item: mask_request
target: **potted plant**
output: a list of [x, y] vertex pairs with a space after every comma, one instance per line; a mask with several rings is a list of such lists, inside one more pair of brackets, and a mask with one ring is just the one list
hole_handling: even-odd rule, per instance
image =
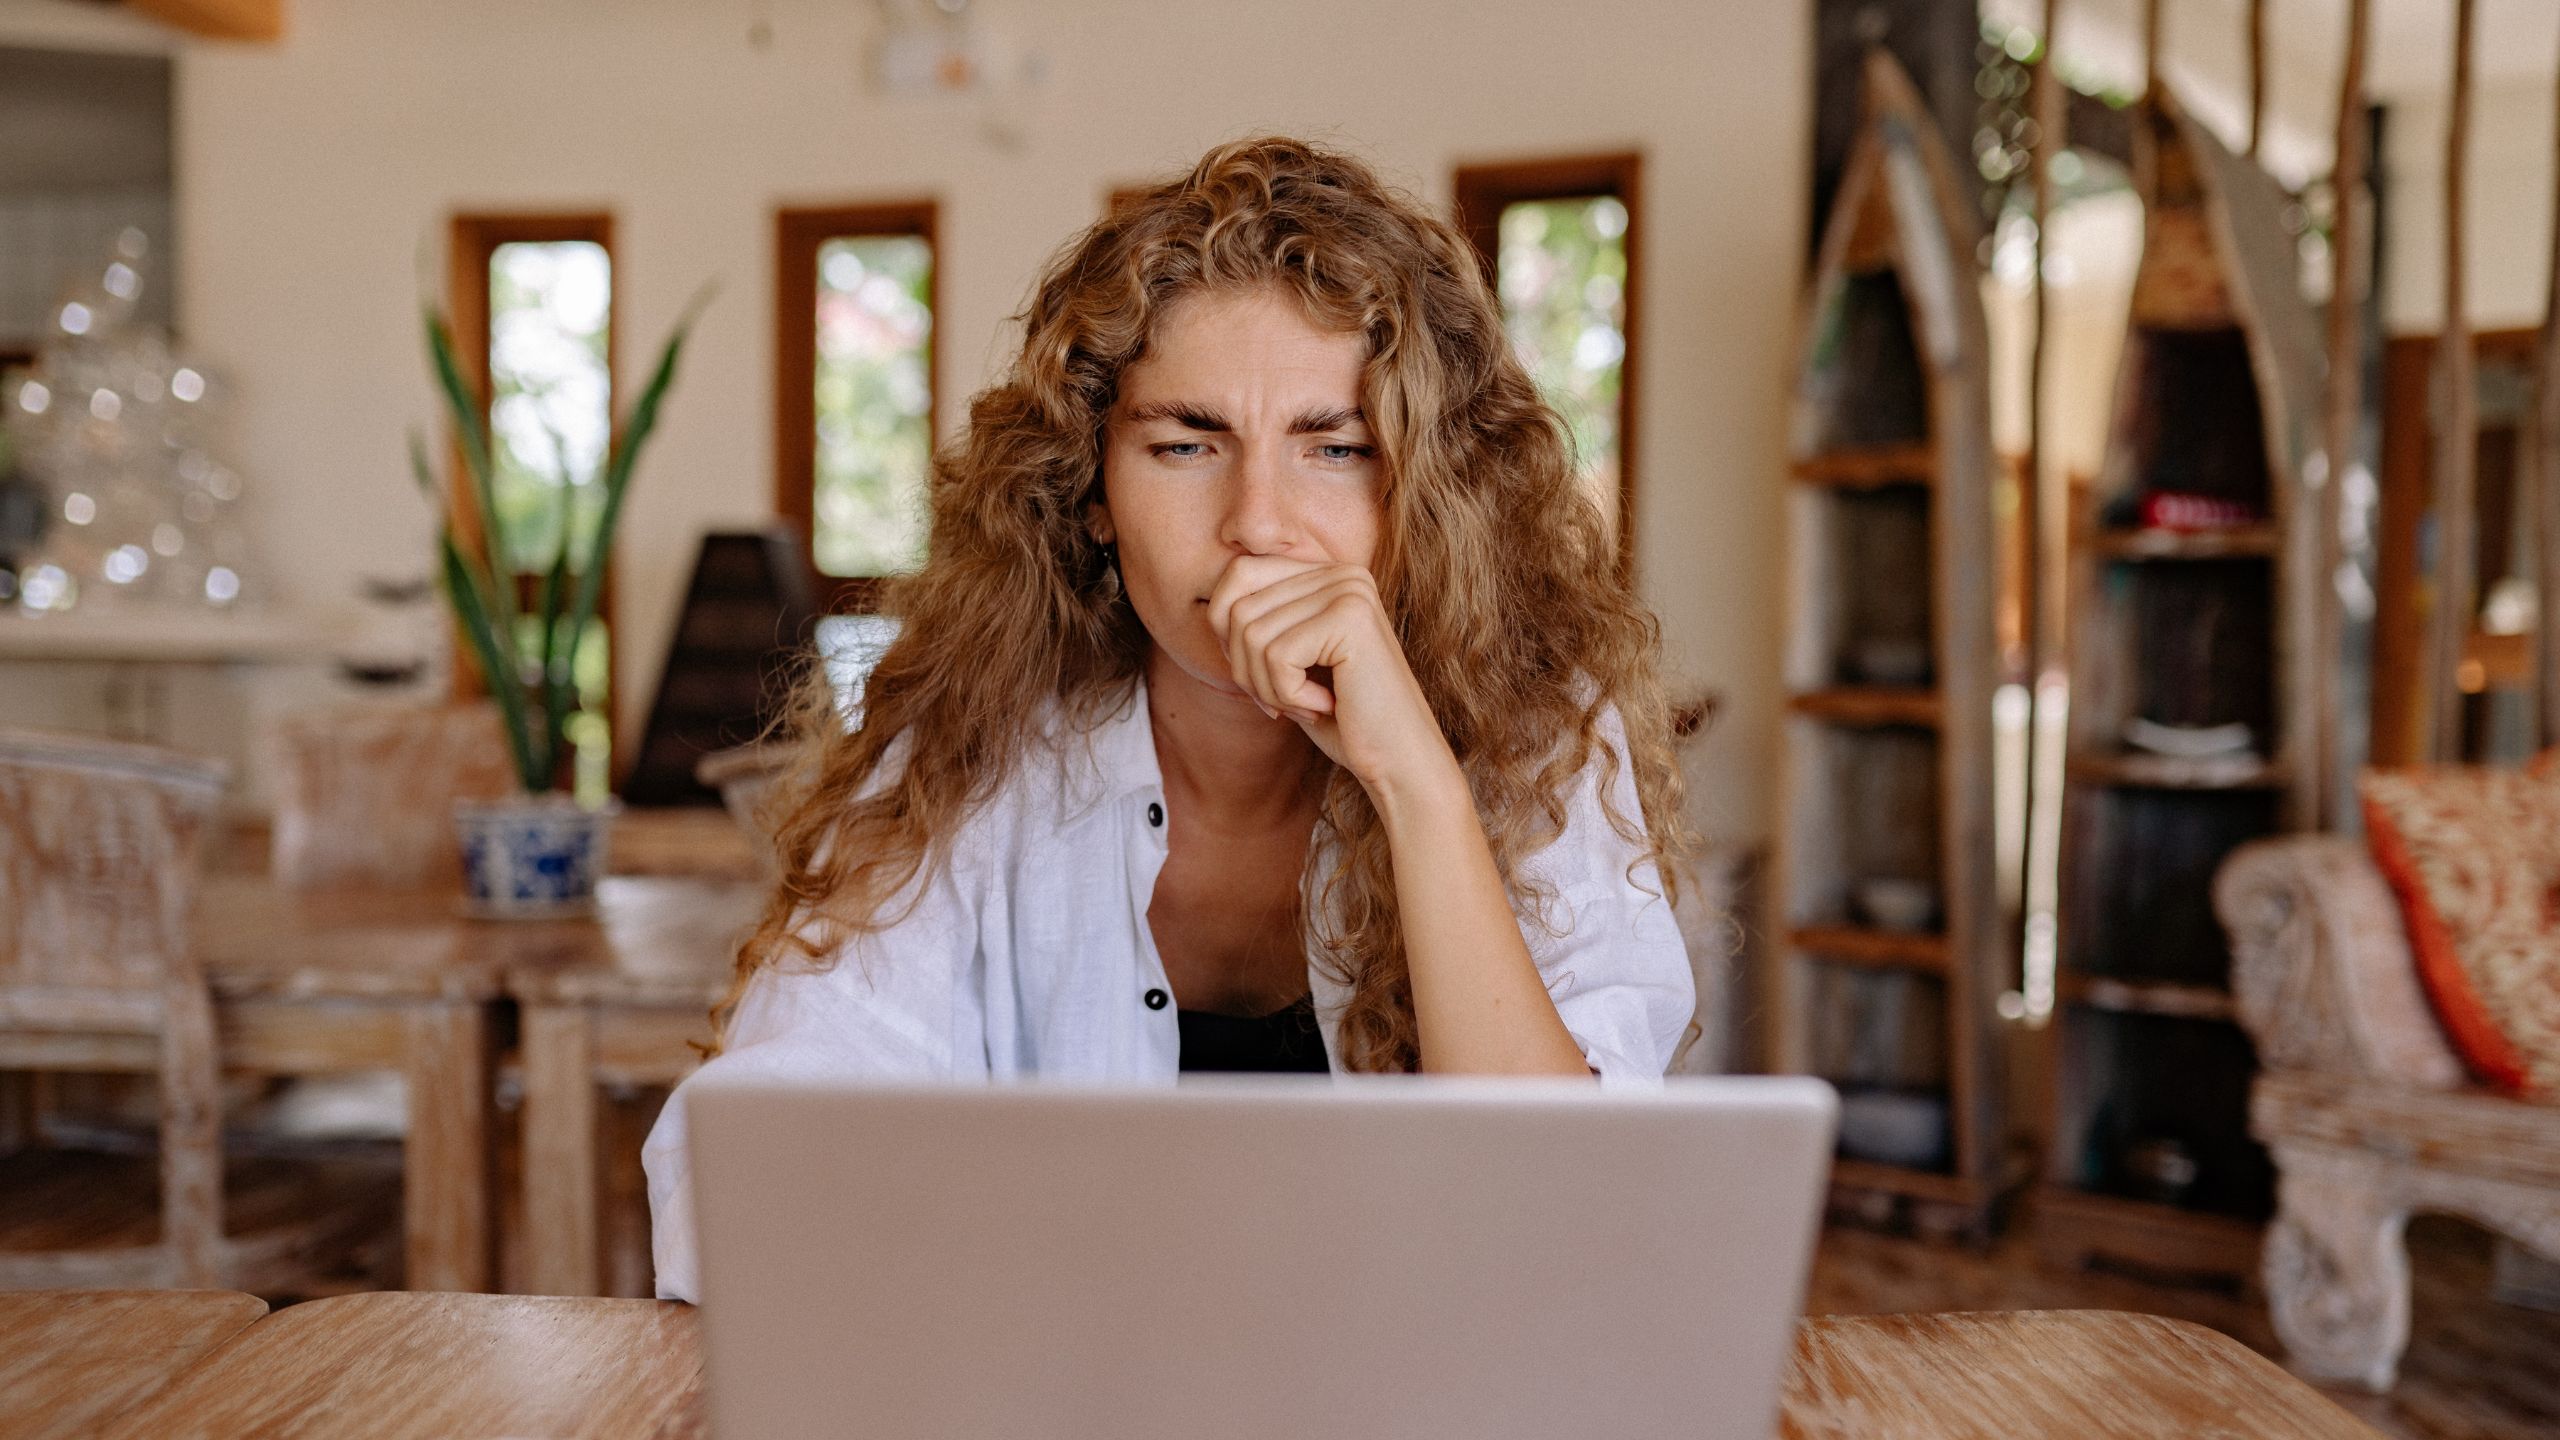
[[438, 483], [424, 434], [413, 431], [409, 442], [416, 481], [439, 509], [439, 572], [442, 590], [500, 713], [521, 793], [502, 799], [457, 801], [453, 810], [463, 854], [467, 909], [490, 918], [551, 918], [588, 912], [604, 871], [615, 801], [586, 807], [560, 787], [569, 770], [568, 722], [576, 707], [575, 657], [595, 619], [606, 565], [631, 476], [673, 380], [682, 346], [708, 292], [682, 316], [660, 353], [646, 385], [619, 422], [603, 463], [598, 517], [581, 555], [570, 517], [572, 493], [567, 474], [560, 474], [559, 541], [528, 606], [503, 558], [511, 553], [504, 518], [497, 504], [490, 433], [480, 405], [457, 363], [449, 324], [432, 306], [423, 317], [429, 358], [461, 459], [462, 476], [449, 488]]

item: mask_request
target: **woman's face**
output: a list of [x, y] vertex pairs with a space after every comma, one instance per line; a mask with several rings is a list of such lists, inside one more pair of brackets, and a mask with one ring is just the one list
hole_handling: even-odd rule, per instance
[[1361, 406], [1366, 337], [1316, 328], [1290, 296], [1264, 289], [1189, 296], [1161, 318], [1146, 354], [1121, 375], [1117, 402], [1106, 421], [1103, 499], [1090, 519], [1097, 538], [1117, 545], [1123, 585], [1153, 642], [1190, 676], [1213, 689], [1240, 694], [1208, 622], [1207, 599], [1230, 562], [1246, 554], [1370, 567], [1382, 533], [1382, 463]]

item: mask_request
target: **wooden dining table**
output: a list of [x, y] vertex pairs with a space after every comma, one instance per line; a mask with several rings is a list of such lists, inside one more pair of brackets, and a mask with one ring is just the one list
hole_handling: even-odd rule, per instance
[[134, 1409], [210, 1353], [266, 1315], [269, 1306], [257, 1297], [232, 1291], [75, 1291], [0, 1294], [0, 1435], [12, 1440], [63, 1440], [93, 1434], [111, 1419]]
[[603, 881], [594, 922], [529, 934], [514, 945], [503, 985], [518, 1007], [523, 1087], [523, 1289], [532, 1294], [590, 1296], [603, 1293], [600, 1226], [607, 1187], [600, 1169], [608, 1160], [600, 1143], [600, 1096], [611, 1086], [671, 1086], [693, 1070], [712, 1035], [708, 1012], [728, 991], [736, 946], [764, 898], [763, 886], [739, 880], [623, 877]]
[[406, 1111], [403, 1164], [406, 1283], [419, 1290], [486, 1290], [492, 1282], [491, 1103], [493, 1009], [501, 997], [509, 948], [490, 926], [466, 921], [450, 891], [294, 891], [260, 876], [224, 876], [207, 881], [197, 911], [197, 950], [214, 998], [218, 1056], [225, 1067], [278, 1076], [396, 1070], [404, 1077]]
[[[134, 1400], [95, 1432], [112, 1437], [443, 1437], [702, 1437], [708, 1425], [697, 1311], [677, 1302], [394, 1292], [346, 1296], [294, 1306], [247, 1326], [169, 1380], [137, 1379]], [[2030, 1440], [2182, 1440], [2217, 1434], [2264, 1440], [2376, 1440], [2374, 1432], [2306, 1384], [2225, 1335], [2180, 1321], [2122, 1312], [2058, 1311], [1828, 1317], [1804, 1320], [1782, 1389], [1778, 1433], [1788, 1440]], [[43, 1388], [52, 1362], [42, 1354], [21, 1370]], [[201, 1322], [173, 1303], [167, 1313], [172, 1333]], [[12, 1335], [0, 1311], [0, 1352]]]
[[745, 881], [620, 876], [603, 882], [595, 917], [528, 922], [470, 919], [452, 891], [289, 890], [262, 876], [222, 876], [208, 882], [198, 908], [198, 949], [214, 997], [220, 1055], [226, 1067], [282, 1076], [394, 1069], [405, 1078], [404, 1207], [406, 1283], [415, 1290], [481, 1291], [495, 1288], [493, 1089], [506, 1006], [521, 1001], [528, 1157], [524, 1170], [534, 1289], [595, 1293], [595, 1087], [618, 1080], [672, 1084], [698, 1059], [686, 1040], [709, 1038], [706, 1010], [726, 985], [732, 936], [762, 892]]

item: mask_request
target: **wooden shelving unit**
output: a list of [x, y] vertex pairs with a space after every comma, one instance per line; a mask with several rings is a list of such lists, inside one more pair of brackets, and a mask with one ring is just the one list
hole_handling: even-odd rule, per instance
[[1851, 1108], [1874, 1102], [1943, 1115], [1935, 1152], [1863, 1153], [1850, 1125], [1832, 1179], [1835, 1212], [1912, 1221], [1931, 1233], [1986, 1233], [2009, 1176], [1996, 997], [2014, 957], [1995, 878], [1992, 778], [1996, 561], [1985, 329], [1976, 256], [1975, 205], [1908, 78], [1881, 53], [1867, 61], [1867, 113], [1823, 238], [1803, 320], [1788, 493], [1791, 554], [1785, 807], [1774, 892], [1785, 911], [1766, 977], [1775, 1068], [1830, 1078]]
[[[2319, 824], [2326, 746], [2314, 668], [2323, 664], [2316, 595], [2319, 506], [2306, 489], [2305, 460], [2315, 447], [2324, 358], [2275, 182], [2192, 121], [2164, 85], [2136, 118], [2136, 179], [2149, 210], [2107, 459], [2092, 494], [2075, 500], [2070, 589], [2072, 708], [2064, 794], [2058, 1011], [2050, 1053], [2051, 1146], [2036, 1205], [2038, 1242], [2049, 1260], [2075, 1266], [2099, 1257], [2167, 1272], [2252, 1276], [2273, 1173], [2248, 1131], [2247, 1100], [2256, 1058], [2234, 1018], [2226, 940], [2210, 908], [2210, 884], [2223, 857], [2251, 838]], [[2198, 757], [2143, 753], [2126, 738], [2135, 719], [2172, 727], [2248, 726], [2246, 750]], [[2142, 527], [2143, 501], [2161, 492], [2201, 496], [2249, 519], [2229, 528], [2189, 531]]]

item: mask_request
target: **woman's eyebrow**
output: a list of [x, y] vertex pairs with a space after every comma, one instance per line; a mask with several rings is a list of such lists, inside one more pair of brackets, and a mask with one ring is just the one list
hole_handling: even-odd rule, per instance
[[1234, 434], [1235, 430], [1232, 423], [1214, 410], [1193, 402], [1169, 401], [1144, 404], [1131, 407], [1124, 413], [1123, 419], [1126, 424], [1141, 424], [1168, 419], [1194, 431], [1219, 434]]
[[[1186, 401], [1160, 401], [1131, 406], [1122, 413], [1122, 424], [1138, 425], [1158, 421], [1171, 421], [1194, 431], [1217, 434], [1238, 434], [1234, 423], [1209, 405]], [[1286, 433], [1293, 435], [1322, 434], [1366, 423], [1363, 408], [1353, 405], [1316, 408], [1301, 412], [1290, 424]]]
[[1338, 430], [1365, 423], [1365, 413], [1360, 406], [1338, 406], [1332, 408], [1311, 410], [1301, 413], [1290, 425], [1288, 433], [1292, 435], [1318, 434]]

